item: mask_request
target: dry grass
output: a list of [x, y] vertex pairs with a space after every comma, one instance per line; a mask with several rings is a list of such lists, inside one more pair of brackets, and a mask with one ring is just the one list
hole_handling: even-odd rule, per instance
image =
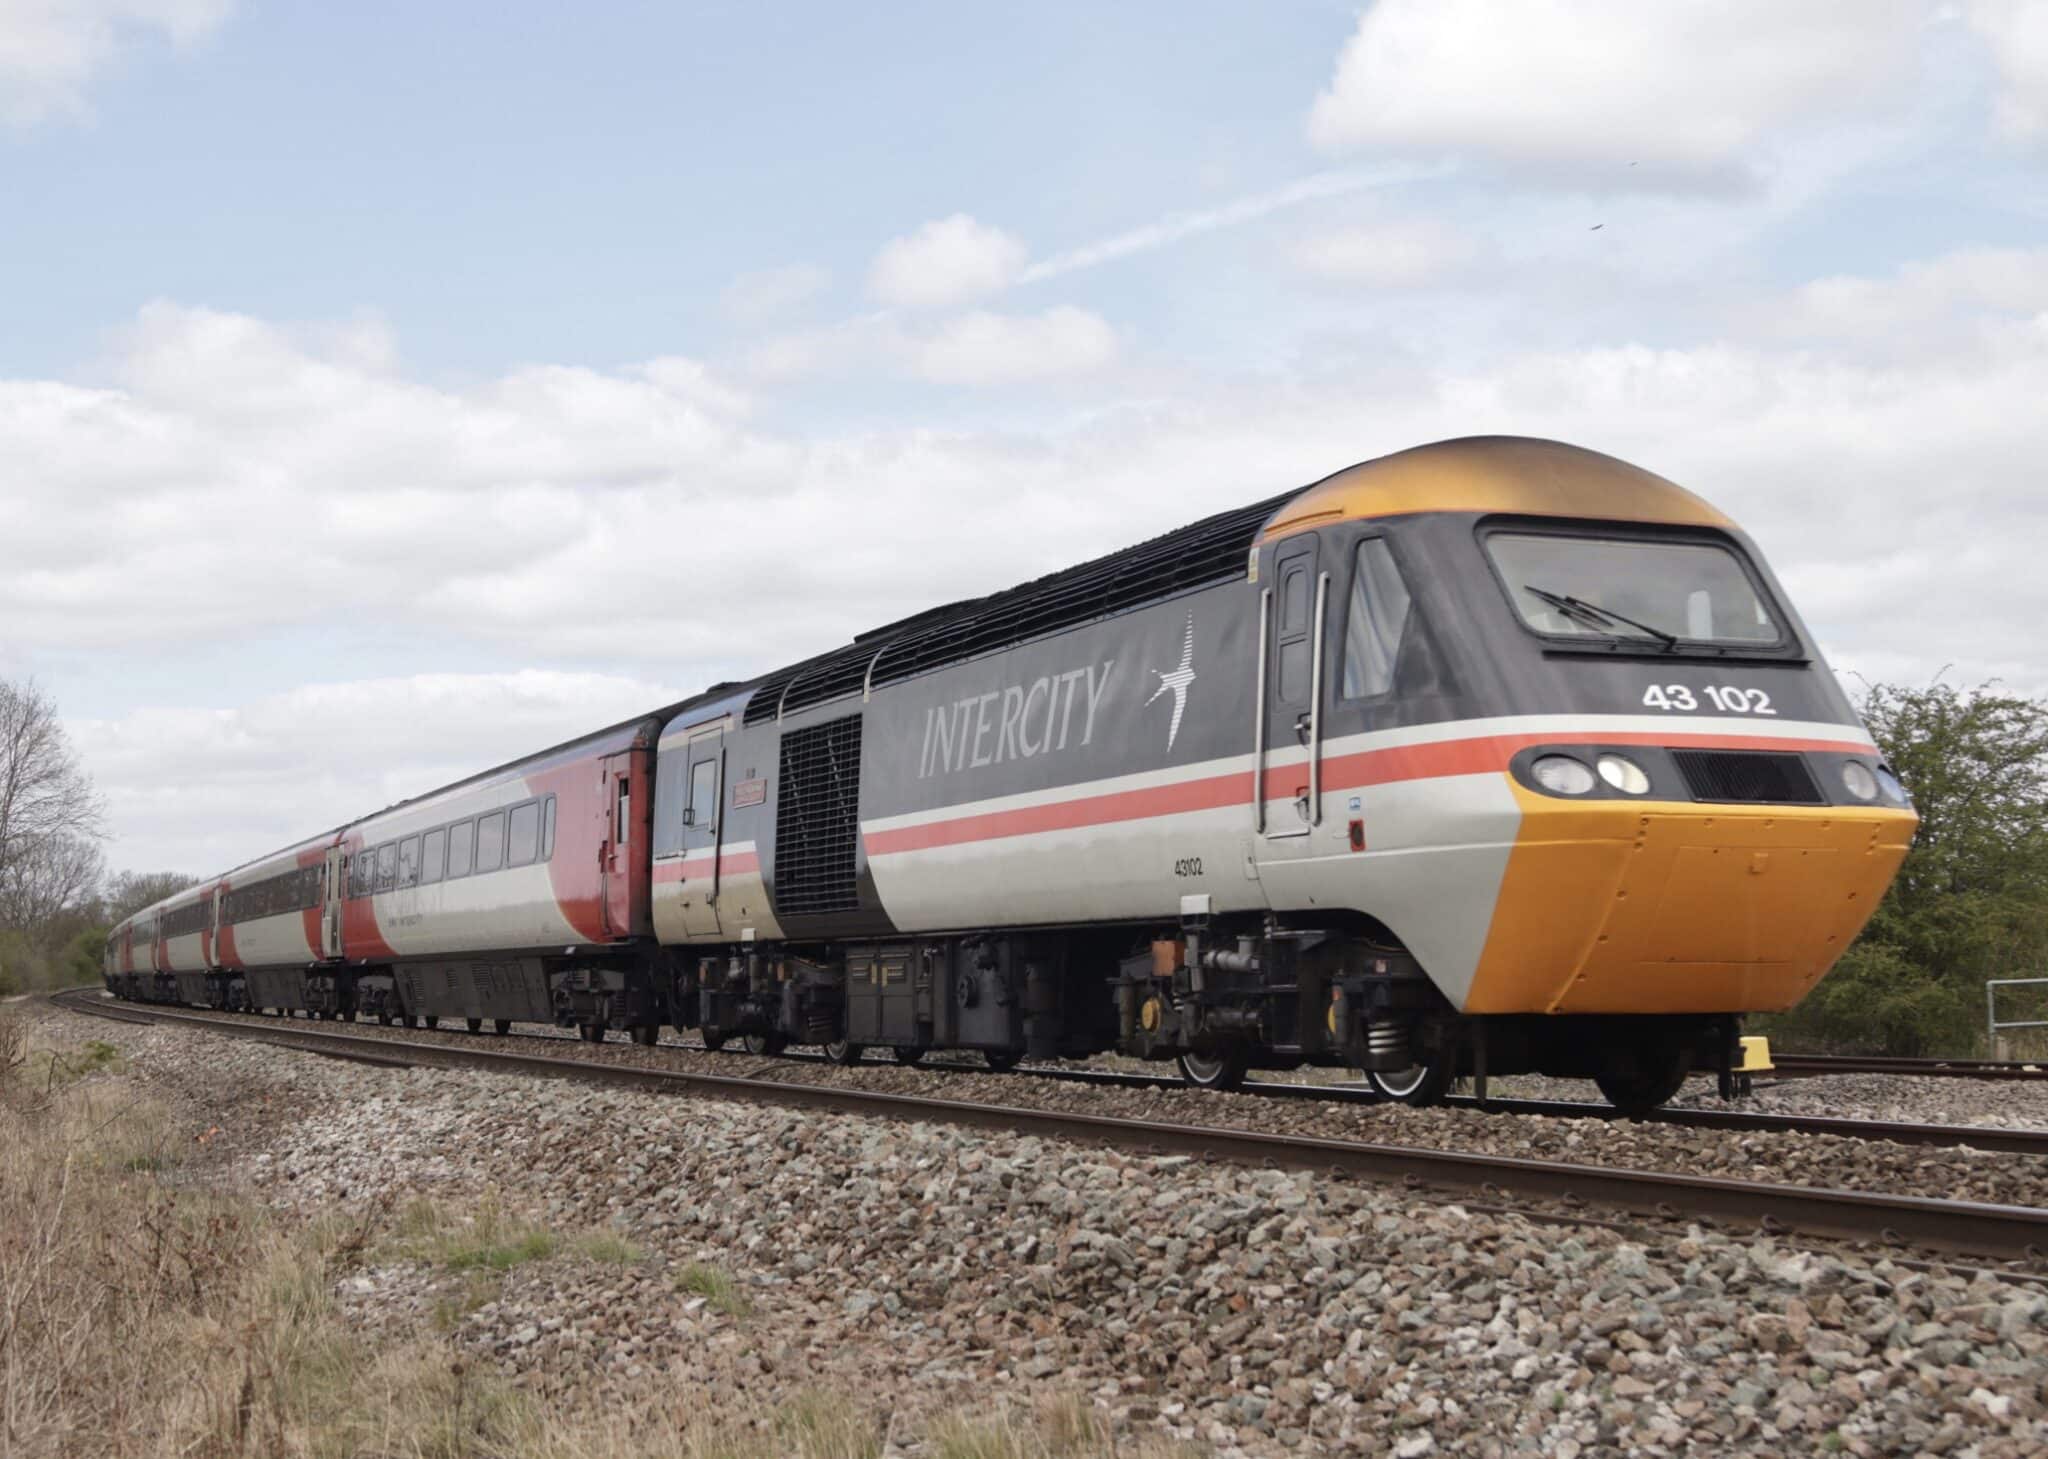
[[[770, 1407], [731, 1393], [709, 1394], [651, 1382], [644, 1403], [598, 1410], [541, 1406], [493, 1374], [470, 1368], [460, 1347], [428, 1330], [410, 1342], [381, 1346], [352, 1329], [333, 1297], [340, 1277], [369, 1260], [398, 1252], [460, 1272], [465, 1292], [485, 1301], [510, 1266], [546, 1255], [603, 1262], [643, 1259], [615, 1235], [558, 1237], [484, 1207], [462, 1222], [431, 1206], [293, 1221], [244, 1196], [166, 1180], [193, 1142], [164, 1109], [142, 1098], [133, 1079], [80, 1075], [120, 1069], [119, 1059], [79, 1047], [38, 1047], [15, 1017], [0, 1013], [0, 1456], [126, 1459], [172, 1454], [199, 1459], [619, 1459], [880, 1459], [887, 1425], [867, 1396], [820, 1393]], [[927, 1436], [942, 1459], [1163, 1459], [1182, 1451], [1111, 1434], [1083, 1400], [1024, 1414], [936, 1422]], [[745, 1296], [729, 1273], [706, 1265], [680, 1273], [677, 1281], [725, 1311], [745, 1312]]]

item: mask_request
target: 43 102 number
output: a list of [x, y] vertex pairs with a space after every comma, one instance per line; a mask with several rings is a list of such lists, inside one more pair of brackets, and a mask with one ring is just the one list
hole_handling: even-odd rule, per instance
[[1770, 716], [1777, 713], [1766, 690], [1736, 686], [1710, 685], [1696, 690], [1684, 684], [1653, 685], [1645, 690], [1642, 701], [1644, 706], [1662, 711], [1692, 712], [1701, 709], [1703, 699], [1714, 709], [1724, 713]]

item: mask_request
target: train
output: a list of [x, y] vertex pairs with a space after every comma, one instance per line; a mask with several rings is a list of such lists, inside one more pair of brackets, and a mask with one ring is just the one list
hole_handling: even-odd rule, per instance
[[1918, 825], [1912, 803], [1751, 539], [1697, 494], [1615, 457], [1555, 441], [1501, 436], [1442, 441], [1384, 456], [1019, 586], [929, 610], [744, 682], [731, 682], [365, 816], [216, 875], [125, 920], [110, 937], [105, 982], [116, 997], [503, 1032], [520, 1020], [655, 1043], [664, 1025], [763, 1054], [813, 1044], [841, 1063], [883, 1050], [912, 1065], [931, 1050], [977, 1051], [991, 1068], [1113, 1053], [1177, 1067], [1189, 1084], [1227, 1090], [1255, 1069], [1348, 1068], [1388, 1099], [1430, 1105], [1459, 1082], [1527, 1072], [1590, 1081], [1623, 1112], [1654, 1110], [1697, 1071], [1731, 1075], [1744, 1016], [1796, 1005], [1855, 938], [1892, 880]]

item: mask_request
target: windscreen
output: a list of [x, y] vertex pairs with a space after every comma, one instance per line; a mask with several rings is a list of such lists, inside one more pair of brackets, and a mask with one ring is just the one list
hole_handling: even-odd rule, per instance
[[1486, 546], [1518, 612], [1529, 626], [1544, 634], [1605, 640], [1639, 638], [1666, 644], [1689, 642], [1774, 646], [1783, 642], [1783, 633], [1733, 551], [1706, 543], [1496, 532], [1485, 537]]

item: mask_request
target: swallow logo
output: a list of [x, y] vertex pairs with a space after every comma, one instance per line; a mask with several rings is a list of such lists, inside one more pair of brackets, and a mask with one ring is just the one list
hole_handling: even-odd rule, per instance
[[1172, 750], [1184, 715], [1188, 690], [1197, 676], [1192, 666], [1194, 629], [1191, 611], [1187, 619], [1181, 658], [1177, 667], [1169, 671], [1153, 671], [1160, 681], [1158, 688], [1145, 702], [1148, 706], [1170, 692], [1173, 696], [1173, 706], [1169, 729], [1168, 750]]

